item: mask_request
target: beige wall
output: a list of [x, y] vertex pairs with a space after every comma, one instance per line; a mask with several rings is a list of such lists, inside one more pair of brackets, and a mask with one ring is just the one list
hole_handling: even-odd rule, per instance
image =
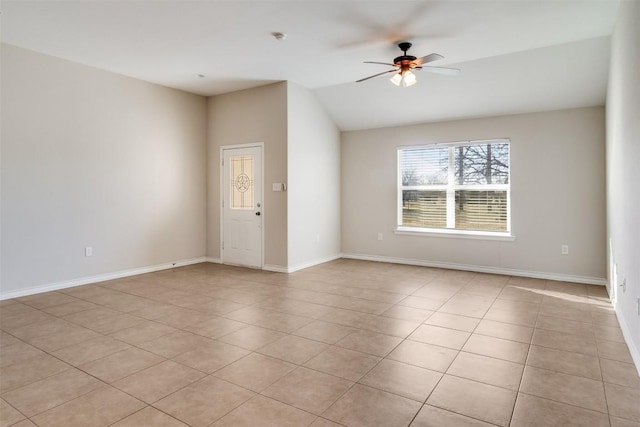
[[315, 96], [311, 91], [294, 83], [288, 82], [288, 113], [288, 269], [295, 269], [340, 257], [340, 134], [337, 128]]
[[208, 255], [217, 260], [220, 256], [220, 146], [260, 142], [264, 143], [264, 199], [263, 203], [264, 225], [264, 264], [269, 268], [287, 268], [287, 192], [271, 192], [271, 183], [287, 183], [287, 83], [283, 82], [235, 92], [208, 98], [208, 210], [207, 216], [208, 230]]
[[[206, 253], [206, 98], [155, 85], [10, 46], [2, 44], [1, 77], [2, 90], [1, 227], [1, 294], [6, 296], [82, 278], [201, 257]], [[93, 246], [93, 257], [84, 257], [85, 246]]]
[[[260, 142], [265, 145], [265, 266], [286, 269], [334, 257], [341, 250], [348, 255], [539, 274], [598, 280], [606, 276], [604, 213], [604, 113], [601, 107], [342, 133], [339, 153], [337, 130], [311, 92], [293, 83], [280, 83], [208, 98], [192, 95], [9, 46], [2, 48], [2, 295], [80, 278], [205, 256], [220, 258], [219, 146]], [[509, 136], [512, 141], [512, 209], [514, 242], [394, 235], [396, 208], [396, 146], [403, 145]], [[627, 134], [635, 100], [624, 93], [633, 93], [624, 58], [619, 53], [612, 69], [609, 142], [611, 167], [617, 170], [638, 152], [628, 135], [617, 130], [621, 122]], [[618, 260], [637, 253], [637, 240], [618, 237]], [[610, 236], [628, 234], [629, 217], [614, 218], [609, 223]], [[621, 203], [618, 191], [610, 188], [609, 210]], [[628, 29], [618, 31], [617, 49], [629, 42]], [[288, 182], [289, 192], [271, 192], [273, 182]], [[570, 244], [570, 256], [560, 256], [560, 244]], [[84, 246], [94, 247], [94, 257], [84, 257]], [[311, 175], [313, 190], [300, 185]], [[610, 174], [610, 179], [622, 182], [622, 172]], [[377, 241], [377, 233], [382, 232], [385, 240]]]
[[[600, 107], [437, 123], [362, 131], [344, 132], [342, 136], [342, 251], [349, 256], [360, 256], [445, 266], [463, 267], [479, 270], [601, 282], [606, 274], [605, 264], [604, 129], [604, 109]], [[456, 238], [397, 235], [393, 233], [396, 223], [396, 146], [492, 138], [511, 138], [511, 172], [512, 232], [516, 237], [515, 241], [496, 241]], [[570, 245], [570, 255], [561, 255], [561, 244]], [[379, 242], [376, 235], [383, 232], [383, 240]]]
[[[609, 265], [609, 288], [620, 323], [639, 372], [640, 372], [640, 316], [636, 305], [640, 296], [640, 180], [638, 173], [640, 162], [640, 62], [640, 1], [621, 1], [612, 43], [612, 51], [607, 100], [607, 241]], [[626, 292], [618, 286], [626, 279]]]

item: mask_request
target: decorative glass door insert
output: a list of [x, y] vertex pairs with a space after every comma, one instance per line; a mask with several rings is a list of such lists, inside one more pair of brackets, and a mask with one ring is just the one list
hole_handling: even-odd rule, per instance
[[237, 156], [231, 158], [231, 166], [230, 170], [231, 174], [231, 209], [248, 210], [254, 209], [254, 188], [255, 184], [254, 169], [254, 156]]

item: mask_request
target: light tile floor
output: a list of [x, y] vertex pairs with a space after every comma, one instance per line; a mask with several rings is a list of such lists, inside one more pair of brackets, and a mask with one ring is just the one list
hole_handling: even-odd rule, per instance
[[603, 287], [561, 282], [351, 260], [338, 260], [288, 275], [210, 264], [202, 264], [30, 296], [0, 302], [0, 426], [118, 426], [386, 426], [640, 426], [640, 380]]

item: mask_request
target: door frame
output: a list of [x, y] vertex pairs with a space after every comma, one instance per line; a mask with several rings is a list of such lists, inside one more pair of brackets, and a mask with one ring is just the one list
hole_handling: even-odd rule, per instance
[[264, 253], [265, 244], [264, 240], [265, 232], [265, 212], [264, 189], [264, 142], [254, 142], [252, 143], [230, 145], [222, 145], [219, 149], [219, 162], [220, 170], [219, 175], [220, 185], [219, 183], [220, 199], [219, 210], [220, 216], [220, 239], [219, 243], [220, 257], [220, 262], [224, 265], [224, 251], [223, 247], [224, 235], [224, 209], [223, 205], [224, 197], [224, 167], [223, 163], [225, 150], [229, 150], [247, 148], [260, 148], [261, 174], [261, 185], [258, 191], [261, 202], [261, 245], [260, 250], [261, 252], [259, 269], [264, 269]]

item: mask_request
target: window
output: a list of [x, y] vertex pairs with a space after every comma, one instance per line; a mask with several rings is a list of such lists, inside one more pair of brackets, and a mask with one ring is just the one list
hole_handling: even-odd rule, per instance
[[462, 143], [440, 144], [398, 148], [398, 231], [419, 231], [450, 232], [462, 234], [481, 234], [510, 235], [510, 205], [509, 140], [470, 141]]

